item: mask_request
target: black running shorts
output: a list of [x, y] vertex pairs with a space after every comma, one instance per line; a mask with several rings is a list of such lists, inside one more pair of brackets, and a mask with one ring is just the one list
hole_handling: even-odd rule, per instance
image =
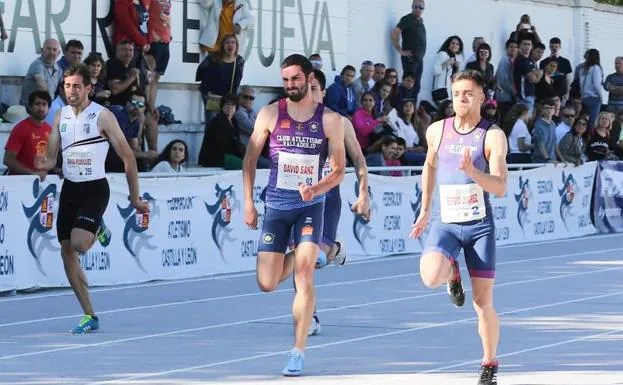
[[108, 204], [110, 193], [108, 182], [106, 178], [84, 182], [72, 182], [66, 179], [64, 181], [61, 189], [57, 221], [57, 235], [59, 241], [69, 240], [72, 228], [80, 228], [96, 234], [102, 221], [102, 217]]

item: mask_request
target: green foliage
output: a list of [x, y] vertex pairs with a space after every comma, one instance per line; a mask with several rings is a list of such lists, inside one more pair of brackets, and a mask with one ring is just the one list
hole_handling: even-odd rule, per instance
[[596, 2], [601, 3], [609, 4], [619, 6], [623, 6], [623, 0], [595, 0]]

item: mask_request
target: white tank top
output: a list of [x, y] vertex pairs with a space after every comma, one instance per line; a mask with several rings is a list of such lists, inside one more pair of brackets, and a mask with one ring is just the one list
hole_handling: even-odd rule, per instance
[[96, 103], [92, 102], [76, 117], [71, 106], [62, 107], [59, 125], [63, 162], [62, 170], [65, 178], [73, 182], [85, 182], [105, 178], [105, 161], [109, 146], [108, 140], [101, 135], [97, 124], [99, 116], [104, 107]]

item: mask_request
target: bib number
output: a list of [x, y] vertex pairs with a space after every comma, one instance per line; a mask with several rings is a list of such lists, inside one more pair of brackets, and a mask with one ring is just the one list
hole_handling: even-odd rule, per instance
[[442, 223], [459, 223], [482, 219], [486, 216], [486, 213], [483, 188], [475, 184], [470, 184], [466, 185], [439, 185], [440, 196], [441, 216]]
[[89, 152], [71, 151], [66, 154], [65, 169], [67, 175], [71, 177], [82, 176], [89, 176], [93, 175], [92, 154]]
[[309, 186], [316, 184], [318, 181], [319, 155], [296, 154], [279, 152], [277, 183], [276, 187], [281, 189], [299, 191], [299, 185], [302, 184]]
[[324, 164], [322, 171], [322, 178], [326, 178], [332, 171], [332, 168], [329, 161], [329, 159], [328, 157]]

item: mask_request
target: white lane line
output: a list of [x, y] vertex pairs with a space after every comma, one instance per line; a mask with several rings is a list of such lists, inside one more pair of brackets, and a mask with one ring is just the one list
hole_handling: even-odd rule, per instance
[[[90, 293], [96, 293], [134, 289], [139, 289], [163, 286], [192, 283], [210, 281], [216, 281], [242, 277], [255, 276], [255, 270], [249, 272], [235, 273], [179, 280], [155, 282], [149, 282], [119, 286], [96, 288], [90, 290]], [[623, 237], [621, 234], [596, 234], [584, 237], [580, 237], [558, 240], [547, 240], [535, 242], [528, 244], [524, 243], [498, 246], [497, 249], [503, 249], [519, 247], [523, 248], [555, 243], [564, 243], [566, 245], [570, 242], [580, 241], [585, 242], [595, 239], [618, 237]], [[73, 292], [67, 288], [64, 292], [57, 293], [30, 295], [20, 295], [13, 297], [0, 299], [0, 303], [6, 302], [21, 301], [49, 298], [67, 296], [74, 296]], [[415, 254], [380, 257], [365, 260], [361, 260], [349, 262], [349, 265], [385, 262], [388, 260], [398, 260], [414, 258], [420, 253], [413, 253]], [[603, 252], [623, 250], [623, 248], [616, 248], [614, 249], [598, 250]], [[592, 253], [592, 251], [586, 253]]]
[[[178, 301], [158, 304], [138, 306], [108, 310], [97, 312], [98, 315], [119, 313], [121, 312], [134, 311], [192, 304], [249, 297], [263, 295], [267, 294], [260, 291], [253, 291], [255, 292], [232, 295], [199, 299], [194, 300]], [[583, 252], [569, 253], [551, 256], [534, 258], [528, 258], [510, 261], [498, 262], [498, 266], [538, 261], [596, 254], [600, 254], [623, 250], [623, 248], [615, 248], [596, 251], [587, 253]], [[333, 282], [325, 284], [316, 285], [315, 288], [321, 288], [364, 283], [401, 278], [419, 276], [419, 270], [418, 272], [405, 274], [363, 279], [359, 280]], [[82, 317], [82, 314], [73, 314], [71, 315], [57, 316], [0, 324], [0, 328], [14, 326], [53, 321], [74, 318]], [[271, 293], [280, 293], [293, 292], [292, 288], [280, 289]]]
[[[289, 351], [278, 351], [223, 361], [154, 373], [147, 373], [120, 379], [91, 383], [91, 385], [97, 385], [123, 383], [141, 379], [150, 378], [191, 371], [242, 362], [284, 354]], [[361, 337], [348, 339], [322, 344], [309, 346], [307, 349], [317, 349], [370, 340], [378, 338], [392, 336], [425, 330], [462, 324], [475, 321], [478, 317], [471, 317], [459, 320], [412, 328], [389, 332], [375, 334]], [[618, 292], [581, 298], [518, 309], [507, 311], [499, 314], [499, 316], [521, 313], [586, 301], [611, 297], [623, 294], [623, 290]], [[461, 366], [468, 363], [461, 363]]]
[[[116, 339], [97, 343], [76, 345], [59, 348], [36, 351], [12, 355], [0, 356], [0, 361], [5, 360], [28, 357], [64, 351], [76, 350], [95, 347], [106, 346], [122, 343], [144, 340], [166, 336], [223, 328], [252, 323], [263, 322], [287, 318], [292, 318], [291, 314], [282, 315], [213, 325], [171, 331], [120, 339]], [[403, 297], [358, 304], [353, 304], [339, 307], [329, 308], [318, 310], [319, 313], [332, 312], [342, 310], [365, 307], [371, 306], [425, 298], [444, 295], [448, 295], [442, 291], [438, 291], [432, 294]], [[498, 288], [551, 280], [606, 272], [623, 270], [623, 266], [611, 268], [546, 277], [505, 283], [495, 286]], [[602, 298], [601, 295], [596, 298]], [[502, 314], [512, 313], [506, 312]], [[610, 294], [604, 297], [611, 296]]]

